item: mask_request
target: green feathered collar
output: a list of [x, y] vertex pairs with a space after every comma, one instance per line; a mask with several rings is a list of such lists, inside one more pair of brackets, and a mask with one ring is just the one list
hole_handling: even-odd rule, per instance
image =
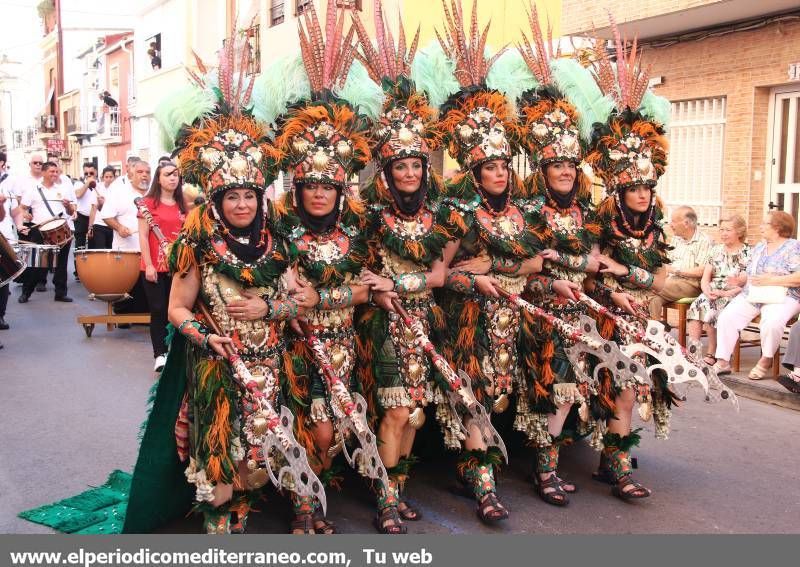
[[546, 248], [551, 248], [564, 254], [579, 255], [589, 253], [593, 244], [599, 239], [602, 229], [597, 221], [590, 200], [576, 198], [566, 211], [560, 211], [546, 195], [538, 194], [529, 199], [530, 209], [534, 222], [542, 232], [542, 238]]
[[305, 276], [317, 284], [324, 286], [336, 286], [344, 284], [360, 273], [369, 256], [368, 246], [363, 232], [355, 227], [338, 223], [332, 231], [324, 235], [314, 234], [303, 226], [296, 227], [291, 236], [292, 241], [297, 248], [299, 256], [298, 260]]
[[599, 215], [599, 219], [603, 232], [601, 240], [603, 248], [610, 248], [610, 254], [613, 259], [626, 266], [638, 267], [648, 271], [654, 273], [662, 266], [671, 263], [667, 253], [670, 248], [666, 242], [660, 216], [653, 224], [652, 228], [639, 237], [630, 236], [622, 229], [620, 215], [615, 213], [614, 215]]
[[220, 224], [214, 219], [207, 205], [201, 205], [198, 211], [188, 219], [170, 251], [169, 264], [172, 273], [184, 273], [193, 265], [198, 268], [209, 264], [215, 272], [221, 273], [237, 281], [256, 287], [271, 287], [297, 257], [297, 249], [289, 239], [289, 233], [291, 229], [290, 220], [285, 214], [279, 212], [270, 201], [265, 210], [265, 224], [268, 240], [265, 253], [253, 263], [244, 262], [231, 252], [222, 235]]

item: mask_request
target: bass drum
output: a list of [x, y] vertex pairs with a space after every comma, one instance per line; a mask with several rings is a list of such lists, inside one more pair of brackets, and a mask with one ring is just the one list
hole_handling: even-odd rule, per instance
[[8, 282], [22, 273], [26, 267], [26, 264], [18, 258], [15, 247], [0, 233], [0, 287], [4, 286]]
[[140, 275], [140, 252], [136, 251], [110, 250], [106, 249], [95, 249], [91, 250], [76, 250], [75, 255], [78, 277], [89, 293], [99, 297], [106, 296], [123, 296], [133, 288]]
[[52, 245], [43, 245], [25, 242], [19, 242], [19, 257], [25, 263], [28, 268], [38, 268], [49, 269], [57, 267], [58, 259], [59, 247]]

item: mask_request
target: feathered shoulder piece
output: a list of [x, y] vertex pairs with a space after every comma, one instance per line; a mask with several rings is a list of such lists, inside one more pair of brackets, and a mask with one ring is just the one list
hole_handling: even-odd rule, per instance
[[175, 149], [174, 154], [186, 182], [201, 186], [208, 199], [220, 191], [233, 187], [249, 187], [261, 192], [277, 177], [281, 154], [270, 142], [267, 130], [253, 119], [250, 112], [253, 80], [245, 71], [250, 54], [250, 44], [232, 29], [220, 53], [216, 71], [209, 70], [195, 53], [198, 72], [188, 71], [193, 82], [174, 95], [166, 97], [155, 113], [161, 127], [163, 137], [172, 137]]
[[381, 6], [381, 0], [374, 0], [374, 9], [377, 47], [373, 44], [357, 14], [352, 17], [362, 50], [356, 56], [366, 69], [373, 82], [381, 86], [384, 95], [382, 107], [373, 130], [373, 155], [381, 169], [391, 161], [411, 157], [418, 157], [428, 161], [430, 153], [441, 145], [441, 135], [435, 120], [435, 111], [430, 105], [425, 94], [417, 89], [411, 77], [411, 68], [417, 49], [419, 34], [419, 27], [408, 48], [402, 18], [399, 17], [398, 39], [396, 45], [390, 26], [385, 20]]

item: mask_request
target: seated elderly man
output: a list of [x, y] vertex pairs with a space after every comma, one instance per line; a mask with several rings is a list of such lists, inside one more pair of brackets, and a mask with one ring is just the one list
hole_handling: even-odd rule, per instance
[[674, 235], [671, 244], [673, 248], [669, 254], [672, 263], [667, 268], [667, 278], [661, 291], [651, 299], [649, 307], [651, 318], [660, 320], [664, 304], [686, 297], [697, 297], [701, 292], [700, 281], [711, 252], [712, 242], [697, 226], [697, 214], [690, 206], [682, 206], [675, 209], [671, 216], [670, 225]]

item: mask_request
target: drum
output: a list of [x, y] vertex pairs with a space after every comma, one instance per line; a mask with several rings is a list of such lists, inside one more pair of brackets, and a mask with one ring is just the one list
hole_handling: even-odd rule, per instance
[[2, 234], [0, 234], [0, 287], [1, 287], [23, 272], [26, 266], [24, 262], [19, 259], [14, 248]]
[[72, 232], [68, 224], [66, 219], [58, 218], [53, 218], [40, 224], [37, 228], [41, 234], [44, 244], [59, 246], [63, 246], [73, 238]]
[[25, 263], [28, 268], [41, 268], [48, 269], [57, 267], [58, 260], [59, 246], [49, 245], [42, 245], [25, 242], [19, 242], [19, 257]]
[[86, 250], [81, 249], [75, 252], [76, 265], [78, 276], [81, 282], [90, 293], [97, 296], [123, 296], [132, 289], [139, 277], [140, 271], [140, 252], [136, 251], [110, 250], [106, 249]]

